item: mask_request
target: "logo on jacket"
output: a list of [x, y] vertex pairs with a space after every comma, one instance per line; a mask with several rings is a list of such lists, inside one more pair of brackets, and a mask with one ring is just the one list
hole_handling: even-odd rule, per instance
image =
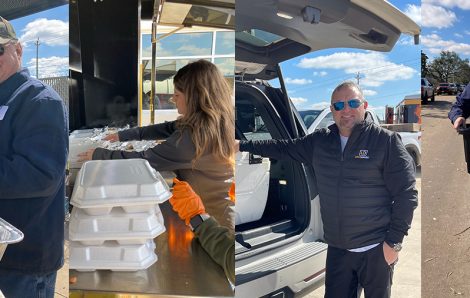
[[355, 158], [362, 159], [369, 159], [368, 150], [359, 150], [359, 154], [355, 156]]

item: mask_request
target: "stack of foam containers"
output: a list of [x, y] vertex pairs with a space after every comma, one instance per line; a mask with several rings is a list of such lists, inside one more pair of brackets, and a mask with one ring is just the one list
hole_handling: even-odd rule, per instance
[[71, 202], [74, 207], [69, 224], [70, 253], [69, 268], [81, 271], [93, 271], [99, 269], [106, 269], [116, 271], [134, 271], [146, 269], [157, 261], [153, 239], [165, 231], [164, 220], [158, 205], [167, 200], [171, 195], [168, 186], [160, 174], [152, 168], [146, 160], [140, 159], [128, 160], [98, 160], [85, 162], [77, 176]]

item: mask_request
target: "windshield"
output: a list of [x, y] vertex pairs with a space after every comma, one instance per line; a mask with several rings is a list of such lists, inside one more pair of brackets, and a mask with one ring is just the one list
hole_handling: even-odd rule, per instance
[[302, 119], [306, 126], [307, 127], [309, 127], [315, 120], [322, 111], [323, 110], [302, 110], [304, 111], [299, 111], [299, 113]]
[[256, 29], [251, 29], [253, 30], [248, 30], [240, 32], [236, 32], [236, 39], [240, 40], [248, 44], [254, 45], [255, 46], [259, 46], [263, 47], [284, 39], [285, 38], [265, 31]]

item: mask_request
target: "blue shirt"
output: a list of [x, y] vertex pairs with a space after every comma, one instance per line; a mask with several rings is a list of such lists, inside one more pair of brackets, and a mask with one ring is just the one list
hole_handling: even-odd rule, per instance
[[64, 206], [65, 190], [64, 185], [65, 171], [68, 149], [68, 119], [62, 98], [50, 87], [45, 85], [37, 79], [31, 78], [27, 69], [22, 69], [0, 84], [0, 106], [7, 106], [0, 122], [0, 216], [23, 232], [25, 237], [22, 242], [9, 245], [0, 263], [0, 268], [30, 273], [45, 273], [52, 272], [60, 268], [63, 262], [64, 218]]

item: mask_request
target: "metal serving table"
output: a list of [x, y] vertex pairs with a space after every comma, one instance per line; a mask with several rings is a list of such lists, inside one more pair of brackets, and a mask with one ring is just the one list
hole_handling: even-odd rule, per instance
[[[107, 297], [131, 297], [127, 295], [122, 296], [117, 294], [132, 294], [132, 297], [208, 297], [234, 297], [234, 292], [232, 286], [226, 277], [222, 268], [212, 260], [194, 237], [193, 232], [184, 223], [172, 209], [171, 204], [167, 201], [159, 205], [164, 218], [166, 232], [154, 239], [156, 246], [155, 251], [159, 260], [148, 269], [135, 272], [117, 272], [106, 270], [99, 270], [92, 272], [81, 272], [74, 270], [69, 270], [69, 275], [76, 278], [76, 282], [70, 285], [70, 298], [84, 297], [89, 298]], [[175, 173], [167, 171], [161, 171], [160, 174], [170, 186]]]
[[70, 270], [70, 277], [76, 277], [76, 283], [70, 285], [71, 297], [104, 297], [103, 294], [123, 294], [127, 293], [137, 294], [141, 297], [214, 296], [221, 297], [229, 297], [234, 295], [232, 287], [225, 276], [223, 269], [212, 260], [193, 236], [192, 232], [172, 209], [170, 203], [167, 201], [159, 205], [165, 220], [166, 232], [154, 239], [158, 261], [148, 269], [135, 272], [115, 272], [107, 270], [98, 270], [94, 272], [79, 272], [75, 270]]

